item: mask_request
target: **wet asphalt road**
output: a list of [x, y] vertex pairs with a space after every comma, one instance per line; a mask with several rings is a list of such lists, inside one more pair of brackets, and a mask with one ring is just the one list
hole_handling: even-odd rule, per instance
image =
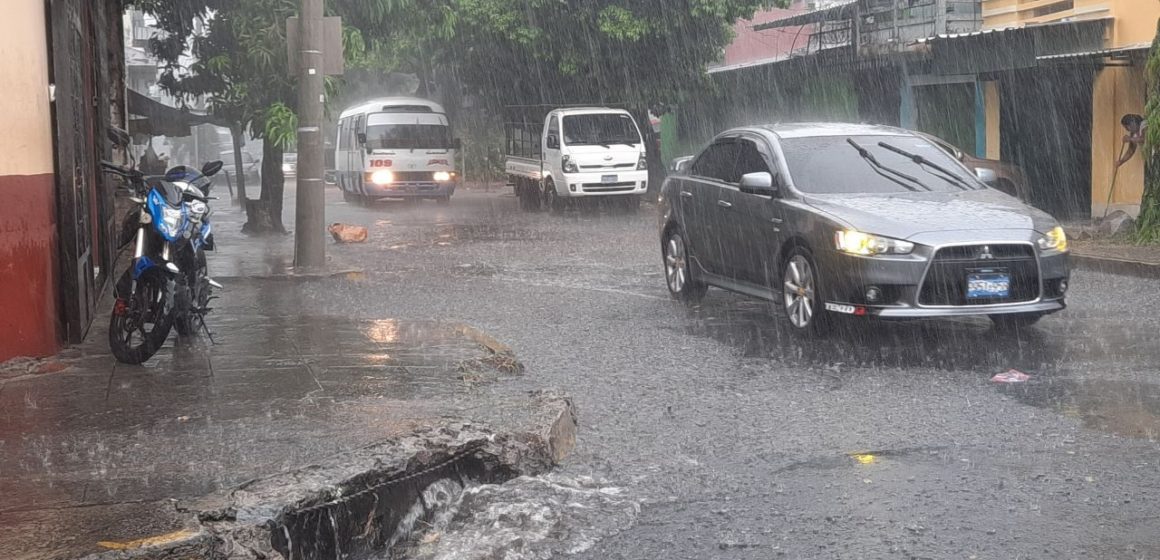
[[[385, 203], [368, 209], [348, 205], [329, 192], [328, 220], [370, 226], [368, 244], [329, 247], [332, 268], [360, 267], [366, 275], [304, 285], [304, 312], [370, 319], [443, 319], [469, 322], [511, 345], [528, 367], [527, 388], [557, 387], [572, 395], [581, 413], [580, 441], [562, 474], [595, 475], [624, 488], [642, 504], [637, 522], [579, 554], [579, 558], [1159, 558], [1160, 551], [1160, 346], [1160, 282], [1077, 271], [1068, 310], [1019, 335], [995, 333], [986, 321], [851, 324], [827, 340], [801, 342], [785, 334], [767, 305], [713, 289], [701, 306], [692, 309], [669, 299], [661, 273], [654, 207], [645, 205], [637, 216], [612, 213], [524, 214], [510, 193], [459, 193], [450, 207]], [[1033, 375], [1028, 385], [1013, 388], [994, 385], [989, 377], [1011, 367]]]

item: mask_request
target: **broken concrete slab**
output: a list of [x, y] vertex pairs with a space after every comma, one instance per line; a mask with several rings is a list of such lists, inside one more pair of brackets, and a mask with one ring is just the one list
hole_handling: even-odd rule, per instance
[[[316, 497], [351, 487], [362, 475], [409, 472], [473, 442], [487, 443], [463, 461], [491, 461], [513, 471], [533, 473], [563, 459], [575, 442], [575, 412], [567, 397], [531, 391], [513, 350], [470, 326], [452, 322], [308, 316], [295, 313], [304, 283], [240, 282], [224, 292], [219, 308], [230, 312], [210, 318], [218, 345], [202, 340], [178, 340], [143, 367], [127, 367], [102, 356], [99, 331], [60, 372], [0, 379], [0, 521], [0, 558], [74, 558], [89, 554], [135, 555], [149, 548], [171, 552], [187, 546], [209, 555], [198, 535], [208, 531], [217, 547], [228, 533], [197, 519], [210, 509], [187, 505], [207, 496], [252, 492], [255, 482], [308, 470], [317, 476], [309, 487]], [[121, 545], [191, 530], [197, 534], [163, 547], [126, 547], [114, 551], [97, 543]], [[313, 499], [304, 486], [285, 504], [263, 493], [266, 511], [288, 511]], [[347, 467], [320, 468], [338, 457], [350, 460]]]

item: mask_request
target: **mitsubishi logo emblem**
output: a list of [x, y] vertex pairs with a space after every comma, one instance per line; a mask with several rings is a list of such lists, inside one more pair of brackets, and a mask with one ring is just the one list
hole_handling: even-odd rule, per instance
[[980, 260], [994, 260], [994, 255], [993, 255], [989, 246], [983, 246], [982, 251], [979, 253], [978, 258]]

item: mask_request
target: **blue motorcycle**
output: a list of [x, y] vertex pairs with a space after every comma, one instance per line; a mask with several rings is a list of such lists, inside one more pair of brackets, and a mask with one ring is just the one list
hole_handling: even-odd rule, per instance
[[134, 243], [133, 260], [114, 287], [115, 300], [109, 327], [110, 348], [117, 360], [129, 364], [140, 364], [151, 358], [162, 346], [174, 327], [180, 335], [194, 334], [199, 327], [205, 328], [204, 319], [214, 287], [221, 287], [208, 276], [205, 251], [214, 249], [209, 203], [210, 178], [222, 168], [222, 161], [208, 162], [200, 171], [180, 165], [170, 170], [163, 176], [147, 176], [135, 170], [102, 161], [105, 171], [127, 178], [136, 208], [127, 214], [122, 226], [121, 247]]

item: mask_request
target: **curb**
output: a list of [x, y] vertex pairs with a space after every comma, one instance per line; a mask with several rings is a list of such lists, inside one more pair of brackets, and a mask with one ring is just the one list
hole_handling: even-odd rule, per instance
[[212, 495], [177, 502], [177, 511], [187, 516], [186, 530], [113, 545], [118, 549], [86, 555], [80, 560], [229, 560], [239, 558], [277, 558], [294, 551], [293, 558], [322, 558], [350, 554], [363, 557], [399, 540], [404, 518], [422, 519], [437, 512], [423, 497], [425, 487], [441, 479], [500, 484], [518, 476], [544, 474], [565, 459], [576, 445], [577, 411], [569, 398], [552, 393], [534, 395], [542, 408], [533, 421], [512, 433], [496, 433], [484, 426], [457, 421], [342, 453], [319, 463], [257, 479]]
[[1098, 272], [1152, 279], [1160, 279], [1160, 264], [1156, 264], [1130, 260], [1082, 255], [1072, 253], [1071, 262], [1078, 268]]

